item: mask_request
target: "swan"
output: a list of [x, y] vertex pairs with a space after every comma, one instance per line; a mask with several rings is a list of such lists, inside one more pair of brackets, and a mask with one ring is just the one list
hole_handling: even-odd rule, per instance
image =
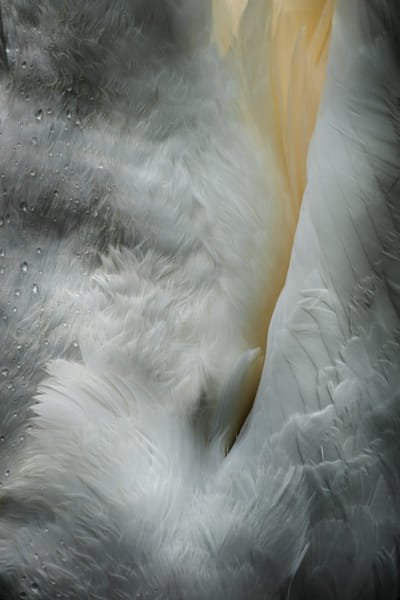
[[392, 0], [250, 0], [246, 2], [218, 0], [10, 0], [0, 3], [0, 338], [0, 599], [169, 599], [397, 599], [399, 595], [400, 421], [399, 282], [399, 56], [400, 8]]

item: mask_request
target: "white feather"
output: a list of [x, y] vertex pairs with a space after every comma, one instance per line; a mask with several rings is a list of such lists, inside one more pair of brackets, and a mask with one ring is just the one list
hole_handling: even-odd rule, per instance
[[268, 318], [262, 311], [280, 253], [283, 208], [275, 200], [284, 189], [277, 159], [249, 132], [236, 102], [237, 84], [208, 38], [211, 26], [209, 3], [191, 0], [88, 2], [41, 0], [34, 10], [29, 0], [13, 0], [2, 7], [1, 160], [1, 332], [3, 344], [1, 385], [0, 598], [135, 598], [204, 599], [287, 598], [396, 599], [399, 592], [397, 547], [399, 532], [399, 234], [398, 179], [399, 11], [390, 1], [337, 2], [326, 86], [308, 159], [308, 180], [285, 286], [272, 319], [262, 379], [250, 417], [226, 458], [223, 451], [259, 352], [253, 348], [264, 343]]

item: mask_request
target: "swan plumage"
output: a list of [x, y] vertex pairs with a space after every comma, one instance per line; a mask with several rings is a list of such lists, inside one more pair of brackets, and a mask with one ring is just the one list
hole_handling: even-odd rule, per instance
[[[15, 0], [1, 4], [0, 161], [1, 332], [2, 340], [0, 427], [0, 598], [196, 599], [295, 598], [394, 599], [398, 597], [399, 481], [399, 223], [398, 184], [400, 11], [392, 1], [335, 2], [325, 86], [307, 161], [306, 182], [303, 151], [293, 141], [300, 122], [290, 117], [294, 102], [277, 102], [294, 73], [273, 80], [273, 64], [281, 75], [291, 61], [274, 62], [272, 31], [279, 51], [292, 3], [251, 1], [221, 33], [226, 6], [213, 13], [218, 44], [211, 40], [211, 2], [138, 0], [67, 2]], [[317, 14], [327, 52], [332, 2], [305, 2]], [[264, 37], [267, 68], [259, 91], [252, 78]], [[315, 100], [300, 145], [308, 147]], [[256, 399], [242, 430], [243, 404]], [[309, 52], [300, 26], [298, 52]], [[316, 62], [309, 77], [322, 83]]]

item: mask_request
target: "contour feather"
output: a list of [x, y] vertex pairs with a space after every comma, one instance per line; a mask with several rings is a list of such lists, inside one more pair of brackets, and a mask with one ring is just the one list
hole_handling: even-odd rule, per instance
[[[269, 208], [267, 199], [286, 187], [262, 135], [250, 133], [236, 101], [238, 88], [225, 60], [210, 43], [210, 4], [192, 2], [68, 4], [75, 12], [62, 11], [54, 0], [43, 0], [37, 12], [24, 0], [13, 0], [2, 13], [11, 66], [8, 85], [2, 85], [2, 248], [2, 333], [4, 348], [1, 384], [2, 468], [0, 536], [0, 593], [8, 600], [21, 597], [124, 598], [332, 598], [349, 599], [398, 596], [399, 482], [399, 325], [398, 104], [400, 12], [390, 1], [337, 2], [325, 90], [309, 154], [307, 184], [285, 285], [271, 321], [263, 374], [251, 414], [226, 457], [224, 432], [235, 426], [228, 399], [239, 405], [257, 353], [253, 348], [265, 339], [269, 313], [261, 310], [278, 292], [287, 266], [274, 265], [272, 253], [291, 236], [280, 238], [286, 209]], [[248, 6], [241, 23], [258, 32], [269, 31]], [[272, 282], [275, 267], [281, 274], [278, 285]]]

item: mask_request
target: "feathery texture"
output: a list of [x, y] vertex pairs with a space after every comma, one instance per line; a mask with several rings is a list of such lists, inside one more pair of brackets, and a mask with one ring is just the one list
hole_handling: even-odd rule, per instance
[[[336, 1], [326, 84], [308, 159], [308, 179], [285, 285], [271, 321], [262, 378], [251, 414], [227, 456], [225, 452], [243, 414], [243, 398], [252, 397], [265, 341], [269, 307], [285, 273], [291, 233], [286, 189], [299, 191], [277, 149], [277, 136], [239, 96], [244, 84], [234, 79], [246, 61], [230, 52], [223, 58], [211, 40], [211, 2], [192, 0], [38, 1], [14, 0], [1, 4], [0, 157], [0, 254], [2, 355], [0, 385], [0, 600], [69, 598], [203, 600], [266, 598], [359, 600], [398, 598], [399, 482], [399, 310], [399, 53], [400, 11], [391, 0]], [[278, 51], [284, 25], [265, 25], [272, 3], [253, 2], [237, 22], [237, 42], [275, 31]], [[328, 32], [330, 3], [305, 4], [311, 29], [318, 20]], [[296, 79], [285, 58], [276, 62], [280, 83]], [[290, 4], [282, 1], [281, 23], [290, 21]], [[272, 92], [266, 113], [271, 124], [276, 100]], [[286, 119], [292, 109], [285, 103], [278, 105]], [[305, 149], [311, 121], [300, 144]], [[299, 15], [291, 13], [298, 32]]]
[[242, 109], [249, 125], [272, 148], [275, 158], [279, 163], [282, 189], [273, 197], [280, 219], [280, 234], [285, 250], [277, 261], [273, 281], [266, 292], [265, 314], [269, 321], [285, 279], [290, 253], [306, 182], [306, 163], [309, 144], [314, 127], [325, 77], [334, 0], [258, 0], [248, 1], [214, 0], [215, 31], [221, 51], [239, 71]]

